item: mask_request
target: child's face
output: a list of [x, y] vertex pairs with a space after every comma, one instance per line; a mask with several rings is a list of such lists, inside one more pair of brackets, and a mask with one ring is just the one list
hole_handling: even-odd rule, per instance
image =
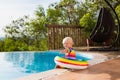
[[68, 41], [65, 41], [63, 44], [64, 48], [71, 48], [72, 46], [72, 42]]

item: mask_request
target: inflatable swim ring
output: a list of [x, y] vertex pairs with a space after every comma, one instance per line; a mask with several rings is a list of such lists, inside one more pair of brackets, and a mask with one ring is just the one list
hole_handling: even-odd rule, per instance
[[74, 69], [84, 69], [88, 67], [88, 63], [87, 60], [76, 60], [78, 59], [75, 60], [69, 59], [62, 57], [56, 56], [54, 60], [57, 65], [67, 68]]
[[[71, 59], [64, 58], [65, 54], [62, 54], [58, 53], [54, 59], [54, 62], [57, 63], [55, 64], [59, 66], [68, 68], [73, 69], [84, 69], [90, 66], [92, 66], [99, 63], [104, 62], [109, 59], [108, 58], [108, 57], [102, 54], [95, 53], [91, 52], [93, 53], [88, 52], [90, 53], [86, 52], [76, 52], [76, 59], [75, 60], [71, 60]], [[82, 65], [83, 63], [81, 62], [84, 62], [84, 65]], [[77, 65], [74, 64], [77, 63]], [[86, 66], [85, 64], [86, 62]]]

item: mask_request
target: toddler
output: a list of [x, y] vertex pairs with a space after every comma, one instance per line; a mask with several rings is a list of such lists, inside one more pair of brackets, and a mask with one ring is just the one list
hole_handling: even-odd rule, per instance
[[76, 59], [76, 54], [72, 47], [73, 45], [73, 39], [70, 37], [66, 37], [62, 40], [64, 41], [62, 42], [65, 49], [62, 51], [60, 52], [65, 53], [65, 58], [72, 59]]

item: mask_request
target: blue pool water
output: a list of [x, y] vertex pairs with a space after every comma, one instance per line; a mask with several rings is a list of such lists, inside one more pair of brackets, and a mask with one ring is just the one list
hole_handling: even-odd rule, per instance
[[[52, 69], [54, 69], [55, 66], [54, 59], [55, 56], [64, 56], [64, 54], [60, 54], [59, 52], [53, 51], [47, 51], [45, 52], [1, 52], [0, 55], [0, 79], [3, 80], [13, 80], [20, 77], [26, 76], [31, 74], [40, 72], [45, 71]], [[82, 57], [78, 56], [77, 58], [81, 58], [82, 60]], [[85, 59], [86, 59], [88, 58], [83, 58]]]
[[[54, 58], [57, 55], [59, 55], [59, 52], [50, 51], [48, 52], [14, 52], [0, 53], [0, 79], [5, 80], [15, 80], [13, 79], [29, 75], [31, 74], [40, 72], [52, 69], [55, 67]], [[61, 54], [60, 56], [62, 56]]]

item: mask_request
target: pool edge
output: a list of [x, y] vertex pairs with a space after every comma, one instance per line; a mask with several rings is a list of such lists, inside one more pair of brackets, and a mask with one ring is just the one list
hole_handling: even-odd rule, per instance
[[32, 74], [28, 76], [21, 77], [14, 80], [41, 80], [46, 79], [51, 77], [60, 75], [68, 71], [67, 69], [54, 69], [50, 70], [38, 73]]

